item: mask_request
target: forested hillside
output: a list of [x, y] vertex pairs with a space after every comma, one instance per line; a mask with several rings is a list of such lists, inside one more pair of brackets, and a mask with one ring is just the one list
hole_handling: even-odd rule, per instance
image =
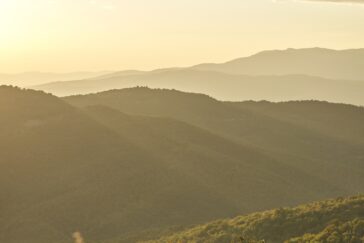
[[364, 0], [72, 0], [0, 0], [0, 243], [364, 243]]
[[282, 208], [229, 219], [220, 220], [205, 224], [193, 227], [171, 235], [163, 237], [157, 240], [148, 241], [148, 243], [168, 243], [172, 242], [187, 243], [229, 243], [233, 242], [240, 243], [248, 242], [287, 243], [321, 242], [346, 243], [362, 243], [364, 240], [364, 196], [356, 196], [355, 197], [343, 198], [312, 203], [293, 208]]
[[[315, 104], [306, 111], [296, 108], [298, 119], [292, 117], [294, 113], [272, 109], [270, 114], [252, 104], [221, 102], [204, 95], [168, 90], [153, 90], [145, 88], [118, 90], [86, 96], [70, 97], [63, 99], [38, 91], [2, 86], [0, 90], [0, 196], [0, 241], [10, 243], [26, 242], [33, 243], [65, 243], [71, 241], [73, 232], [81, 232], [88, 243], [121, 242], [132, 242], [154, 238], [166, 231], [223, 218], [286, 206], [292, 206], [311, 201], [362, 192], [363, 178], [363, 149], [360, 137], [362, 130], [362, 108], [332, 104], [328, 104], [327, 114], [315, 112]], [[323, 124], [329, 119], [338, 119], [341, 113], [354, 118], [351, 122], [332, 122], [328, 127]], [[337, 128], [337, 133], [330, 135]]]
[[244, 146], [248, 146], [259, 150], [285, 164], [332, 185], [334, 191], [350, 195], [362, 191], [363, 177], [364, 146], [362, 138], [364, 134], [364, 108], [354, 106], [321, 102], [304, 101], [300, 102], [275, 103], [261, 102], [257, 103], [251, 102], [235, 103], [221, 102], [205, 95], [180, 92], [175, 90], [167, 90], [143, 88], [116, 90], [81, 96], [72, 96], [64, 99], [71, 104], [82, 107], [93, 105], [104, 105], [129, 114], [159, 117], [167, 117], [183, 121], [209, 131]]

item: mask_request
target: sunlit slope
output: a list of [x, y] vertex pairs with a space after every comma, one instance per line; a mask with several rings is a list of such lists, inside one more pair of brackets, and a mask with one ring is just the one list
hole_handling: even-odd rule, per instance
[[187, 243], [191, 242], [198, 243], [208, 242], [213, 243], [222, 243], [239, 242], [244, 239], [250, 242], [262, 242], [259, 240], [264, 240], [268, 243], [292, 242], [336, 242], [361, 243], [364, 239], [364, 196], [357, 196], [355, 197], [338, 199], [312, 203], [294, 208], [281, 208], [269, 211], [242, 216], [231, 219], [220, 220], [191, 228], [153, 241], [148, 241], [151, 243], [159, 243], [176, 242]]
[[[308, 125], [311, 121], [309, 116], [305, 116], [304, 112], [300, 113], [301, 118], [300, 122], [291, 121], [290, 115], [279, 117], [274, 116], [270, 113], [249, 107], [245, 108], [239, 103], [231, 103], [221, 102], [204, 95], [192, 94], [169, 90], [153, 90], [146, 88], [117, 90], [90, 95], [67, 97], [66, 101], [78, 106], [99, 105], [105, 105], [129, 114], [169, 117], [183, 121], [208, 130], [242, 145], [253, 146], [281, 162], [322, 179], [349, 193], [355, 193], [362, 191], [363, 177], [363, 167], [364, 151], [361, 137], [364, 121], [363, 115], [364, 109], [356, 107], [336, 104], [327, 104], [329, 109], [323, 108], [315, 123], [315, 127]], [[313, 114], [320, 110], [321, 102], [312, 102], [312, 106], [307, 112]], [[331, 119], [341, 115], [347, 119], [347, 123], [334, 120], [329, 125], [325, 126]], [[311, 102], [302, 102], [310, 105]]]

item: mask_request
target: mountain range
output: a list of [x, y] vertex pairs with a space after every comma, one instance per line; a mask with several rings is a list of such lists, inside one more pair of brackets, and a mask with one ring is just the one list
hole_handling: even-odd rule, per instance
[[318, 100], [359, 105], [364, 105], [364, 99], [362, 95], [364, 91], [364, 49], [356, 49], [339, 51], [320, 48], [311, 48], [307, 49], [293, 49], [270, 51], [265, 51], [249, 57], [237, 59], [226, 63], [218, 64], [203, 64], [185, 68], [178, 68], [162, 69], [151, 71], [123, 71], [109, 74], [96, 78], [62, 82], [56, 82], [30, 87], [32, 88], [49, 92], [58, 96], [63, 96], [92, 93], [114, 89], [128, 88], [138, 86], [147, 86], [153, 88], [175, 89], [189, 92], [204, 93], [220, 100], [228, 100], [232, 101], [249, 100], [287, 101], [294, 100]]
[[278, 50], [264, 51], [249, 57], [236, 59], [222, 64], [203, 64], [193, 67], [200, 70], [210, 70], [221, 72], [234, 74], [257, 75], [280, 75], [303, 74], [331, 79], [352, 80], [363, 80], [364, 72], [364, 49], [335, 50], [323, 48], [314, 48], [296, 49], [291, 48], [284, 50]]
[[73, 232], [81, 232], [88, 242], [132, 242], [156, 238], [163, 235], [165, 231], [218, 219], [333, 197], [351, 195], [363, 192], [364, 176], [363, 162], [364, 158], [364, 108], [356, 106], [313, 101], [273, 103], [267, 102], [222, 102], [206, 95], [163, 89], [134, 88], [60, 98], [43, 92], [2, 86], [0, 90], [0, 115], [0, 131], [0, 242], [17, 243], [70, 242]]

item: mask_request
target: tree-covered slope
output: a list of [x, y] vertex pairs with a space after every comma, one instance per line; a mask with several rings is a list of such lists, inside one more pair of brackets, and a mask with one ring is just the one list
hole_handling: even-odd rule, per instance
[[269, 116], [275, 119], [299, 125], [337, 138], [351, 143], [364, 144], [364, 126], [362, 126], [364, 119], [364, 107], [341, 104], [335, 104], [327, 102], [311, 101], [295, 101], [274, 103], [265, 101], [258, 102], [248, 101], [243, 102], [234, 102], [228, 103], [234, 106], [243, 110], [243, 111], [248, 110]]
[[278, 243], [285, 242], [294, 243], [313, 242], [322, 243], [326, 242], [341, 243], [361, 243], [364, 239], [364, 196], [353, 197], [317, 202], [292, 208], [282, 208], [229, 219], [220, 220], [190, 228], [161, 238], [157, 240], [148, 241], [151, 243], [206, 243], [257, 242]]
[[260, 208], [273, 207], [282, 203], [291, 205], [308, 197], [319, 198], [324, 195], [328, 196], [338, 189], [318, 178], [314, 177], [300, 170], [267, 156], [263, 151], [250, 146], [245, 146], [210, 132], [187, 123], [168, 118], [137, 116], [130, 116], [111, 108], [100, 106], [86, 107], [88, 114], [98, 121], [112, 129], [150, 153], [163, 158], [170, 167], [174, 168], [188, 177], [201, 181], [205, 186], [215, 192], [240, 210], [251, 211]]
[[304, 235], [300, 237], [293, 238], [287, 241], [288, 243], [309, 242], [337, 242], [362, 243], [364, 240], [364, 220], [356, 218], [356, 219], [349, 221], [344, 222], [335, 220], [326, 227], [325, 229], [318, 233], [309, 233]]
[[[82, 96], [72, 96], [64, 99], [75, 106], [101, 105], [108, 106], [128, 114], [164, 117], [177, 119], [210, 131], [242, 145], [254, 147], [279, 161], [329, 183], [340, 191], [345, 191], [348, 195], [362, 192], [362, 185], [364, 176], [363, 172], [364, 148], [362, 136], [364, 128], [364, 109], [359, 107], [321, 102], [302, 102], [306, 108], [302, 109], [300, 103], [289, 103], [293, 112], [287, 112], [280, 115], [273, 112], [281, 103], [269, 103], [272, 108], [267, 111], [252, 106], [248, 104], [221, 102], [205, 95], [186, 93], [173, 90], [155, 90], [147, 88], [135, 88], [131, 89], [117, 90]], [[300, 118], [292, 119], [295, 113]]]
[[175, 91], [139, 89], [106, 92], [101, 94], [63, 99], [41, 92], [0, 86], [0, 241], [12, 243], [25, 242], [33, 243], [54, 242], [58, 243], [69, 242], [73, 232], [80, 231], [88, 242], [134, 242], [138, 239], [147, 239], [172, 226], [185, 226], [276, 207], [296, 205], [304, 202], [354, 193], [361, 191], [363, 169], [360, 157], [360, 143], [345, 140], [289, 120], [281, 121], [272, 115], [218, 101], [204, 95], [190, 94]]
[[[198, 205], [210, 193], [199, 189], [198, 185], [183, 179], [180, 175], [164, 168], [162, 160], [157, 159], [79, 111], [55, 97], [38, 92], [7, 87], [0, 87], [0, 137], [0, 186], [1, 190], [0, 227], [0, 242], [69, 242], [74, 231], [81, 231], [91, 239], [102, 239], [142, 228], [154, 221], [158, 210], [166, 210], [165, 206], [157, 208], [159, 204], [154, 202], [158, 197], [173, 203], [174, 197], [172, 188], [180, 183], [180, 192], [191, 187], [198, 191], [193, 199]], [[161, 217], [159, 226], [164, 224], [163, 220], [170, 221]], [[142, 211], [144, 217], [138, 217]], [[155, 212], [148, 212], [151, 207]], [[215, 200], [210, 196], [210, 200]]]
[[40, 92], [9, 87], [0, 87], [0, 238], [1, 242], [17, 243], [22, 242], [36, 243], [51, 242], [61, 243], [70, 241], [73, 232], [80, 231], [89, 242], [104, 242], [115, 238], [127, 243], [132, 238], [152, 230], [159, 231], [172, 225], [183, 226], [278, 206], [294, 204], [345, 192], [323, 180], [273, 158], [256, 148], [240, 144], [201, 128], [172, 118], [131, 116], [110, 108], [101, 106], [77, 108], [54, 96]]
[[[222, 196], [217, 189], [207, 185], [202, 179], [178, 170], [157, 153], [149, 152], [91, 117], [84, 112], [67, 104], [56, 97], [39, 92], [8, 87], [0, 87], [0, 137], [0, 187], [1, 191], [0, 224], [0, 242], [69, 242], [74, 231], [80, 231], [91, 242], [100, 241], [154, 228], [160, 228], [170, 225], [183, 225], [233, 214], [246, 210], [243, 204], [238, 205]], [[245, 159], [242, 151], [242, 158], [229, 159], [224, 157], [224, 162], [239, 165], [240, 159], [247, 164], [240, 167], [245, 169], [252, 158], [263, 157], [258, 155]], [[199, 151], [185, 159], [202, 163], [208, 163], [207, 157], [203, 160], [199, 158]], [[176, 145], [174, 152], [178, 153], [179, 149]], [[184, 162], [176, 159], [175, 164]], [[215, 162], [222, 163], [222, 157]]]

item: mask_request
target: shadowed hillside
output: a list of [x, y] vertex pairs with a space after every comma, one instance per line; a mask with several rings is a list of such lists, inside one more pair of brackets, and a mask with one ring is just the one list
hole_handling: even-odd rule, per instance
[[[153, 90], [146, 88], [136, 88], [132, 89], [116, 90], [91, 95], [67, 97], [66, 101], [78, 106], [98, 105], [105, 105], [126, 113], [140, 115], [169, 117], [183, 121], [205, 129], [245, 146], [253, 146], [278, 160], [331, 183], [335, 186], [351, 193], [356, 193], [362, 190], [363, 176], [363, 164], [364, 154], [362, 139], [364, 119], [364, 109], [354, 106], [316, 102], [301, 102], [307, 105], [307, 110], [301, 112], [299, 122], [290, 118], [294, 113], [285, 116], [273, 115], [259, 108], [252, 109], [253, 105], [246, 108], [239, 103], [232, 103], [220, 102], [204, 95], [192, 94], [169, 90]], [[305, 112], [312, 113], [312, 117], [325, 103], [328, 108], [322, 109], [313, 126], [309, 115], [305, 116]], [[345, 117], [348, 122], [339, 122], [339, 117]], [[325, 126], [330, 119], [334, 120], [329, 125]], [[279, 107], [280, 103], [270, 105]]]
[[[248, 146], [244, 146], [194, 126], [171, 119], [166, 118], [135, 116], [128, 116], [110, 108], [99, 106], [86, 108], [90, 115], [107, 126], [146, 150], [162, 157], [168, 162], [170, 166], [191, 176], [225, 197], [240, 209], [240, 204], [250, 211], [255, 210], [249, 207], [266, 207], [267, 203], [273, 203], [276, 198], [289, 197], [286, 201], [293, 201], [302, 199], [302, 193], [313, 196], [319, 191], [323, 194], [325, 190], [333, 190], [329, 184], [326, 189], [317, 186], [323, 182], [313, 177], [309, 183], [303, 182], [309, 175], [284, 164], [265, 155], [264, 151]], [[272, 188], [268, 183], [262, 183], [259, 178], [275, 181]], [[276, 197], [281, 191], [275, 190], [281, 186], [286, 188], [286, 192]], [[261, 199], [264, 203], [258, 203], [251, 199], [256, 197], [266, 197]], [[298, 189], [300, 193], [291, 192], [290, 196], [286, 193], [294, 188]], [[239, 197], [246, 202], [243, 205], [239, 201]], [[257, 192], [264, 189], [264, 193]]]
[[[0, 106], [1, 114], [8, 114], [1, 117], [1, 141], [0, 145], [1, 161], [1, 179], [0, 242], [69, 242], [72, 233], [79, 230], [92, 239], [101, 239], [111, 236], [121, 229], [128, 231], [148, 225], [148, 219], [155, 221], [153, 214], [146, 213], [148, 207], [153, 207], [157, 213], [157, 205], [151, 206], [156, 194], [162, 198], [173, 201], [173, 197], [168, 199], [168, 188], [162, 188], [166, 181], [171, 180], [166, 185], [173, 185], [172, 181], [178, 181], [179, 174], [174, 172], [173, 179], [162, 165], [163, 162], [144, 152], [125, 139], [99, 124], [81, 112], [55, 97], [38, 92], [20, 90], [8, 87], [0, 87]], [[181, 189], [193, 187], [186, 182]], [[144, 214], [143, 220], [138, 216], [143, 210]], [[159, 181], [152, 180], [158, 175]], [[202, 197], [203, 192], [196, 193]]]
[[292, 123], [323, 133], [329, 136], [335, 137], [352, 143], [363, 144], [364, 130], [362, 123], [364, 120], [364, 108], [356, 106], [340, 104], [334, 104], [326, 102], [310, 101], [296, 101], [276, 103], [266, 102], [244, 102], [228, 103], [234, 106], [243, 110], [243, 111], [248, 110], [269, 116], [273, 118]]
[[[225, 136], [215, 134], [203, 128], [170, 118], [137, 116], [128, 115], [107, 107], [99, 106], [77, 108], [54, 96], [40, 92], [9, 87], [0, 87], [0, 114], [8, 114], [0, 117], [0, 188], [1, 192], [0, 225], [0, 241], [12, 243], [23, 242], [37, 243], [50, 242], [69, 242], [73, 232], [81, 232], [87, 242], [102, 242], [119, 238], [123, 242], [133, 242], [137, 239], [148, 238], [167, 228], [174, 226], [183, 226], [284, 205], [291, 205], [311, 200], [348, 193], [347, 188], [340, 188], [325, 180], [275, 158], [261, 149], [235, 141]], [[211, 99], [206, 96], [198, 95], [185, 104], [184, 96], [190, 96], [173, 90], [170, 97], [180, 99], [181, 108], [189, 104], [197, 122], [207, 114], [199, 112], [206, 106], [198, 103], [201, 98], [210, 103]], [[228, 117], [228, 113], [239, 110], [212, 99], [218, 109], [217, 113], [207, 109], [211, 119], [216, 115]], [[181, 116], [190, 116], [187, 109]], [[135, 103], [141, 101], [135, 97]]]
[[0, 105], [1, 115], [6, 111], [7, 116], [1, 118], [1, 157], [1, 180], [0, 241], [9, 242], [68, 242], [73, 232], [79, 231], [90, 240], [102, 240], [141, 230], [173, 224], [183, 224], [235, 213], [240, 210], [201, 182], [178, 171], [160, 159], [138, 147], [128, 140], [92, 119], [81, 111], [72, 107], [55, 97], [34, 91], [25, 91], [8, 87], [0, 87]]

